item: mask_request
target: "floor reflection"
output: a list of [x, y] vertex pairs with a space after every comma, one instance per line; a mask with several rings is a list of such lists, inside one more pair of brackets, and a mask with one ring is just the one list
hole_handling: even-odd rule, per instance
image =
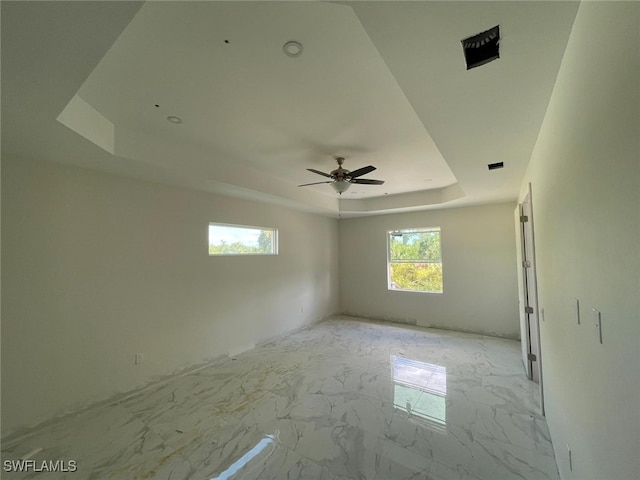
[[236, 474], [244, 468], [246, 469], [242, 473], [246, 475], [247, 471], [252, 467], [248, 464], [255, 459], [261, 462], [265, 462], [274, 451], [276, 446], [277, 432], [273, 435], [267, 435], [262, 439], [252, 448], [225, 470], [210, 480], [226, 480], [233, 479]]
[[328, 320], [238, 355], [238, 360], [225, 359], [188, 374], [173, 377], [107, 405], [88, 409], [33, 429], [2, 444], [2, 461], [61, 459], [76, 459], [79, 469], [72, 475], [36, 475], [31, 471], [0, 473], [6, 480], [103, 480], [364, 480], [504, 480], [509, 479], [560, 480], [545, 418], [535, 413], [536, 390], [523, 373], [520, 344], [516, 341], [436, 330], [432, 331], [345, 319]]
[[446, 367], [397, 356], [391, 354], [391, 366], [394, 385], [394, 406], [399, 409], [413, 416], [423, 419], [430, 425], [440, 430], [446, 425]]

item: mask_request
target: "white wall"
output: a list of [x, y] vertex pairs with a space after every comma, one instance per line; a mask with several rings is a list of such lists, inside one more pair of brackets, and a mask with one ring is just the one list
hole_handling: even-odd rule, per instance
[[[627, 480], [640, 478], [640, 375], [640, 91], [640, 3], [584, 2], [580, 6], [545, 119], [522, 188], [523, 195], [528, 181], [532, 183], [540, 307], [545, 309], [545, 320], [540, 324], [546, 411], [560, 473], [563, 479], [590, 480]], [[593, 307], [602, 311], [603, 345], [599, 343], [592, 313]], [[576, 298], [581, 301], [582, 323], [577, 325], [574, 308]], [[569, 469], [567, 443], [572, 448], [573, 470]]]
[[[343, 313], [407, 323], [514, 338], [519, 338], [519, 328], [514, 217], [515, 202], [481, 206], [344, 219], [340, 223], [340, 302]], [[444, 294], [389, 291], [387, 283], [387, 231], [394, 229], [441, 226]]]
[[[155, 377], [235, 351], [298, 328], [338, 311], [338, 221], [274, 206], [160, 185], [59, 165], [3, 158], [2, 193], [2, 405], [3, 435], [19, 426], [32, 425], [60, 413], [145, 383]], [[208, 257], [208, 222], [212, 221], [279, 228], [280, 246], [278, 256], [238, 257]], [[134, 366], [135, 352], [144, 353], [144, 363]]]

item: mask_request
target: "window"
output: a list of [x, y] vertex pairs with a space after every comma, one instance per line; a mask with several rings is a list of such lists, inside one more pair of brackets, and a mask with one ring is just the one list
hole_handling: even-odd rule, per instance
[[443, 293], [440, 228], [420, 228], [416, 229], [393, 230], [388, 232], [388, 289], [393, 290], [416, 291], [422, 292]]
[[277, 229], [271, 228], [254, 227], [211, 223], [209, 226], [209, 255], [277, 255], [278, 251], [277, 244]]

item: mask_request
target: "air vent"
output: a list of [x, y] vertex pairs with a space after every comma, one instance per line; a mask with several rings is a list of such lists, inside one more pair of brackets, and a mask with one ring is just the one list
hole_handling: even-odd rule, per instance
[[499, 25], [486, 31], [465, 39], [461, 41], [464, 52], [467, 70], [483, 65], [499, 58], [499, 42], [500, 38]]
[[488, 164], [488, 169], [491, 170], [500, 169], [504, 167], [504, 163], [502, 162], [496, 162], [498, 163]]

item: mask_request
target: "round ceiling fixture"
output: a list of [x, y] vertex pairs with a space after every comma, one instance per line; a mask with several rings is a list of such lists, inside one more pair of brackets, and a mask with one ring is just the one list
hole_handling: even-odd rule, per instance
[[293, 58], [299, 57], [303, 53], [303, 48], [302, 44], [296, 41], [287, 41], [283, 46], [283, 50], [286, 55]]
[[331, 183], [331, 187], [338, 193], [341, 194], [347, 190], [348, 190], [351, 185], [351, 183], [345, 180], [338, 180], [336, 181]]
[[167, 119], [170, 122], [176, 124], [180, 124], [182, 123], [182, 119], [180, 117], [176, 116], [168, 116]]

